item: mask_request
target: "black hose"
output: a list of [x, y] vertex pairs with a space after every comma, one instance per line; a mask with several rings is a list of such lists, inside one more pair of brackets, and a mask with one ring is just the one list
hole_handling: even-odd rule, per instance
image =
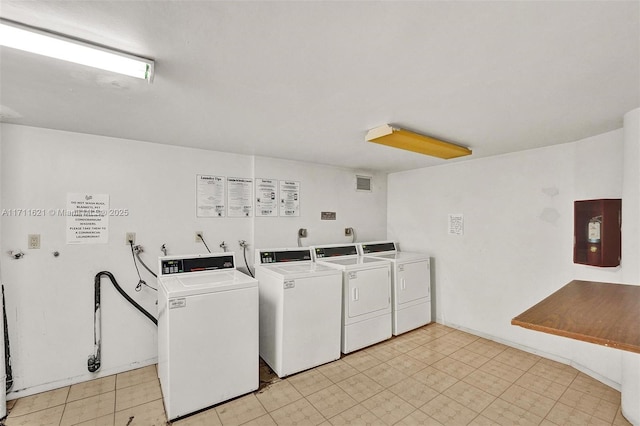
[[250, 276], [253, 278], [255, 278], [254, 275], [251, 270], [248, 264], [246, 254], [246, 245], [244, 245], [243, 248], [243, 253], [245, 264]]
[[106, 271], [102, 271], [95, 275], [95, 285], [97, 297], [98, 299], [97, 306], [99, 306], [99, 286], [101, 277], [104, 276], [108, 277], [118, 292], [131, 304], [142, 313], [157, 326], [158, 322], [157, 319], [147, 311], [127, 294], [119, 285], [116, 280], [112, 273]]
[[140, 257], [138, 252], [136, 252], [135, 255], [137, 259], [144, 268], [152, 275], [156, 278], [157, 278], [157, 274], [148, 267]]
[[10, 347], [8, 328], [7, 321], [5, 301], [4, 290], [4, 285], [2, 285], [2, 298], [3, 312], [2, 312], [4, 323], [4, 335], [5, 357], [5, 363], [6, 383], [6, 387], [5, 391], [7, 392], [11, 389], [13, 385], [12, 368], [11, 364]]

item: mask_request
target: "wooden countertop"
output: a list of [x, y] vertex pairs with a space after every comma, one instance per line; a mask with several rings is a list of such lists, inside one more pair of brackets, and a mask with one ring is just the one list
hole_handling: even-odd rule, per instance
[[511, 324], [534, 330], [633, 352], [640, 353], [640, 286], [597, 282], [574, 280], [523, 313], [512, 319]]

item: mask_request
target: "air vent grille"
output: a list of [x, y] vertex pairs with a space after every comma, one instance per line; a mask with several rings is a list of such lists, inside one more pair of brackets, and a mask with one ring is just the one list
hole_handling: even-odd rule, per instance
[[356, 190], [359, 191], [365, 191], [370, 192], [372, 191], [371, 186], [371, 177], [369, 176], [363, 176], [357, 175], [356, 178]]

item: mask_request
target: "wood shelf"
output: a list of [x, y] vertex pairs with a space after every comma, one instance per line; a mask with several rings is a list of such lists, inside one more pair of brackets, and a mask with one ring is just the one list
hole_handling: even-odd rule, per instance
[[512, 319], [511, 324], [538, 331], [633, 352], [640, 353], [640, 286], [597, 282], [574, 280], [523, 313]]

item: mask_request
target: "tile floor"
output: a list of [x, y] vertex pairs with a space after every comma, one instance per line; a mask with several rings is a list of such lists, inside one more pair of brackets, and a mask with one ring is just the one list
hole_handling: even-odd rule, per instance
[[[570, 367], [438, 324], [433, 324], [343, 357], [339, 360], [284, 379], [276, 378], [266, 365], [261, 366], [261, 388], [257, 391], [173, 423], [177, 426], [254, 425], [429, 425], [629, 425], [620, 412], [620, 393]], [[75, 425], [157, 426], [167, 424], [155, 365], [23, 398], [9, 402], [6, 426]]]

